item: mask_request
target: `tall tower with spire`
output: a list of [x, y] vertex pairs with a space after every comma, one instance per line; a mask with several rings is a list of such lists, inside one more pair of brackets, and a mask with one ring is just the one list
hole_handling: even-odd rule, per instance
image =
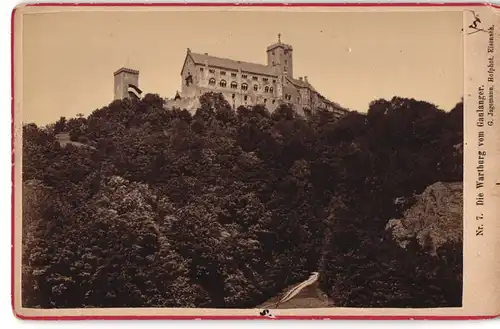
[[281, 75], [285, 75], [292, 78], [293, 76], [293, 50], [292, 46], [281, 42], [281, 33], [279, 33], [277, 42], [267, 47], [267, 52], [268, 66], [274, 67], [277, 74]]

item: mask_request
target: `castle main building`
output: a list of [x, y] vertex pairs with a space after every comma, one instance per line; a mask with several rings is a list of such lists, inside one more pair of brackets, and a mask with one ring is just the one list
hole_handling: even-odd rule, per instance
[[[267, 47], [267, 65], [241, 61], [192, 52], [188, 47], [181, 73], [181, 92], [171, 99], [165, 99], [165, 108], [175, 107], [193, 112], [199, 107], [199, 97], [205, 93], [210, 92], [221, 93], [235, 110], [240, 106], [263, 104], [272, 113], [280, 104], [290, 104], [300, 115], [320, 109], [335, 113], [337, 117], [341, 117], [348, 113], [348, 110], [322, 96], [309, 82], [307, 76], [296, 79], [293, 75], [293, 46], [281, 42], [280, 35], [278, 35], [278, 42]], [[138, 87], [139, 81], [139, 71], [127, 68], [122, 68], [114, 73], [115, 99], [120, 99], [132, 97], [139, 97], [142, 92]]]
[[[185, 100], [194, 99], [207, 92], [215, 92], [222, 93], [224, 97], [235, 109], [241, 105], [251, 105], [262, 104], [271, 111], [275, 110], [280, 104], [291, 104], [297, 112], [302, 114], [317, 109], [325, 109], [333, 112], [340, 116], [345, 115], [348, 111], [337, 104], [327, 99], [317, 92], [309, 82], [307, 76], [296, 79], [293, 75], [293, 50], [292, 46], [281, 42], [279, 34], [277, 42], [267, 47], [267, 65], [224, 58], [192, 52], [188, 47], [181, 73], [182, 79], [182, 89], [176, 103], [181, 103]], [[171, 105], [175, 106], [175, 100]]]

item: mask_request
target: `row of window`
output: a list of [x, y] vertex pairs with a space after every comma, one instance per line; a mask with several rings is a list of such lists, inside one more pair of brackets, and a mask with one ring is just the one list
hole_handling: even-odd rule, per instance
[[[244, 97], [245, 105], [248, 99], [248, 96], [245, 95]], [[236, 94], [232, 94], [232, 95], [233, 103], [236, 96]], [[264, 104], [267, 104], [267, 100], [268, 101], [266, 97], [263, 101], [264, 101]], [[272, 103], [273, 104], [275, 104], [276, 101], [273, 98]]]
[[[273, 87], [265, 86], [264, 88], [264, 92], [274, 93], [272, 92], [274, 91]], [[234, 81], [230, 83], [230, 88], [233, 89], [237, 89], [238, 87], [238, 83]], [[224, 79], [219, 82], [219, 86], [224, 88], [227, 87], [227, 83]], [[248, 90], [248, 84], [246, 83], [242, 83], [241, 85], [241, 89], [245, 91]], [[209, 79], [209, 85], [216, 85], [216, 81], [214, 78], [210, 78], [212, 79]], [[252, 87], [254, 91], [258, 91], [260, 86], [256, 84]]]
[[[289, 94], [285, 94], [284, 96], [285, 100], [291, 101], [292, 96]], [[300, 96], [297, 96], [297, 103], [301, 102], [300, 101]]]
[[[225, 76], [226, 74], [226, 72], [225, 71], [221, 71], [219, 72], [221, 76]], [[261, 79], [265, 82], [269, 82], [269, 78], [265, 77]], [[242, 78], [245, 79], [249, 78], [248, 77], [248, 75], [246, 74], [242, 74]], [[209, 73], [214, 74], [215, 74], [215, 70], [213, 69], [209, 69]], [[257, 81], [258, 81], [258, 77], [256, 76], [252, 76], [252, 80]], [[237, 74], [233, 72], [229, 75], [231, 75], [231, 77], [237, 77]], [[201, 67], [200, 67], [200, 71], [203, 72], [205, 68]], [[275, 83], [277, 82], [273, 78], [272, 82]]]

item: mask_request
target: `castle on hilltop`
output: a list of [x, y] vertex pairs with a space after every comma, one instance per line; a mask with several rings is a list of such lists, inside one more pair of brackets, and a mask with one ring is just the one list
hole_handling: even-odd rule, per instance
[[[290, 104], [298, 113], [302, 114], [319, 109], [331, 111], [340, 117], [346, 114], [348, 110], [322, 96], [310, 83], [307, 76], [296, 79], [293, 75], [293, 50], [292, 46], [281, 42], [281, 37], [278, 33], [278, 41], [267, 47], [267, 65], [213, 56], [206, 53], [202, 54], [193, 52], [188, 48], [181, 71], [181, 90], [174, 98], [164, 100], [167, 108], [176, 107], [193, 111], [199, 106], [198, 98], [205, 93], [210, 92], [221, 93], [234, 109], [241, 106], [262, 104], [272, 112], [281, 104]], [[130, 97], [130, 85], [138, 87], [138, 71], [127, 69], [115, 72], [115, 99]], [[127, 79], [131, 83], [126, 83], [123, 79]]]

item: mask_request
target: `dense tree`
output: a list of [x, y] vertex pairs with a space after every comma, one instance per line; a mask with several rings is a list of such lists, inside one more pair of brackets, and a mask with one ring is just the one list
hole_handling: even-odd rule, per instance
[[[121, 307], [125, 306], [212, 307], [254, 307], [288, 286], [308, 277], [311, 271], [320, 271], [321, 288], [340, 306], [387, 307], [428, 307], [461, 305], [462, 246], [451, 244], [443, 245], [436, 256], [429, 255], [415, 243], [403, 250], [385, 232], [387, 220], [400, 216], [415, 195], [436, 181], [462, 181], [463, 104], [459, 103], [448, 113], [427, 102], [397, 97], [372, 102], [366, 113], [351, 112], [340, 121], [328, 111], [308, 112], [306, 117], [298, 116], [291, 107], [283, 105], [271, 114], [264, 106], [240, 107], [234, 111], [221, 94], [208, 93], [200, 97], [200, 108], [192, 116], [187, 110], [165, 109], [161, 96], [149, 94], [138, 100], [117, 100], [85, 117], [63, 118], [45, 128], [27, 123], [23, 128], [23, 303], [28, 307]], [[55, 141], [55, 134], [66, 131], [74, 143], [64, 146]], [[394, 199], [407, 201], [395, 204]]]

